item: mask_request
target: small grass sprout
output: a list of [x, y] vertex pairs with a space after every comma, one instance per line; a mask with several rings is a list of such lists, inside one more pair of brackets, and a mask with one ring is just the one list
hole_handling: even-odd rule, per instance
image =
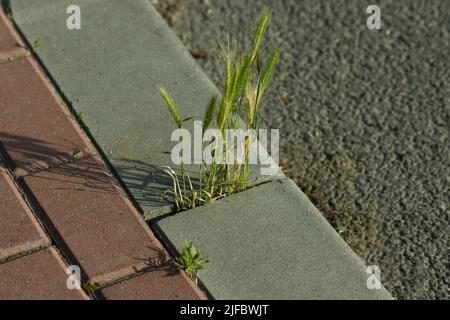
[[185, 244], [181, 247], [180, 251], [180, 255], [174, 260], [180, 268], [185, 271], [188, 276], [197, 283], [198, 276], [198, 272], [203, 269], [203, 266], [209, 262], [206, 258], [202, 257], [196, 245], [191, 242], [185, 242]]
[[100, 288], [101, 285], [99, 283], [93, 282], [85, 282], [87, 283], [83, 283], [81, 287], [88, 295], [88, 296], [92, 297], [92, 296], [97, 289]]
[[32, 47], [32, 51], [35, 52], [39, 49], [41, 45], [41, 41], [40, 37], [37, 37], [33, 42]]

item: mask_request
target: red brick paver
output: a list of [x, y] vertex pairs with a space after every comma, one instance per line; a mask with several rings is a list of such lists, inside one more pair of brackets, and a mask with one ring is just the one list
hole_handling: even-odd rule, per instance
[[186, 276], [179, 271], [177, 267], [172, 264], [168, 264], [157, 269], [139, 275], [127, 280], [123, 281], [102, 289], [96, 293], [101, 299], [118, 300], [124, 300], [128, 299], [135, 300], [196, 300], [205, 299], [204, 294], [190, 282], [184, 279]]
[[3, 168], [0, 167], [0, 261], [10, 256], [42, 247], [49, 244], [50, 242], [29, 209], [27, 205], [11, 180], [7, 175]]
[[87, 299], [87, 296], [80, 290], [69, 290], [66, 285], [68, 277], [66, 273], [66, 266], [53, 248], [48, 248], [2, 264], [0, 264], [0, 300], [19, 299], [30, 299], [34, 300], [49, 299]]
[[27, 53], [23, 43], [14, 31], [11, 23], [0, 8], [0, 61], [22, 54]]

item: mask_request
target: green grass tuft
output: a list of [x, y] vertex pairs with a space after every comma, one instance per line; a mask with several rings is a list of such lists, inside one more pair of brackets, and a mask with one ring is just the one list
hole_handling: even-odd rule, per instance
[[[219, 129], [224, 137], [227, 129], [240, 129], [240, 114], [244, 115], [245, 129], [259, 129], [259, 109], [261, 101], [280, 56], [280, 52], [278, 48], [273, 51], [266, 63], [261, 60], [261, 44], [270, 21], [271, 12], [268, 8], [262, 12], [256, 27], [251, 48], [242, 53], [238, 52], [235, 42], [231, 42], [228, 37], [224, 40], [219, 38], [219, 54], [224, 61], [225, 69], [223, 92], [221, 98], [213, 96], [208, 104], [203, 121], [203, 132], [212, 124], [215, 112], [215, 128]], [[173, 180], [173, 188], [165, 193], [174, 199], [178, 210], [191, 208], [214, 201], [224, 196], [245, 190], [248, 186], [249, 167], [248, 160], [252, 142], [248, 137], [244, 141], [244, 163], [237, 163], [237, 158], [233, 164], [203, 163], [200, 169], [200, 184], [194, 187], [189, 175], [181, 163], [180, 176], [170, 167], [163, 167]], [[164, 88], [160, 88], [160, 92], [164, 101], [178, 128], [182, 127], [183, 121], [175, 104]], [[213, 150], [223, 150], [223, 158], [235, 151], [226, 140], [221, 142], [215, 141], [209, 143], [214, 143]], [[218, 143], [222, 143], [222, 148], [218, 148]]]

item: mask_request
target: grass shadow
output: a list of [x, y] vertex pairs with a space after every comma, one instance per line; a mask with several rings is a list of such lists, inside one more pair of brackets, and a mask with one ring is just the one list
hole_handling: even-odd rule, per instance
[[[76, 155], [70, 152], [63, 151], [57, 146], [48, 144], [44, 141], [37, 139], [5, 133], [0, 131], [0, 152], [5, 160], [7, 166], [15, 172], [16, 178], [32, 176], [36, 176], [40, 179], [54, 180], [59, 182], [64, 182], [64, 188], [80, 191], [99, 192], [121, 192], [117, 182], [109, 173], [99, 157], [88, 153]], [[73, 150], [82, 150], [82, 146], [73, 145]]]
[[[110, 160], [118, 175], [137, 203], [147, 212], [160, 211], [161, 215], [173, 212], [174, 208], [174, 201], [167, 196], [167, 191], [173, 189], [173, 180], [169, 174], [160, 166], [151, 164], [138, 160], [113, 159]], [[192, 169], [189, 172], [194, 186], [198, 186], [199, 182], [198, 174], [198, 170]]]

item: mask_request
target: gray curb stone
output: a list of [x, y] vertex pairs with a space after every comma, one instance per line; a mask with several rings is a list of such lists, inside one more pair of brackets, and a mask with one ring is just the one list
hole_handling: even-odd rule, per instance
[[196, 244], [202, 254], [210, 261], [199, 274], [199, 279], [213, 298], [220, 299], [393, 299], [384, 288], [368, 290], [366, 267], [361, 260], [340, 237], [291, 179], [281, 179], [266, 183], [207, 205], [162, 219], [155, 224], [154, 228], [161, 238], [166, 240], [172, 249], [178, 248], [187, 240]]

